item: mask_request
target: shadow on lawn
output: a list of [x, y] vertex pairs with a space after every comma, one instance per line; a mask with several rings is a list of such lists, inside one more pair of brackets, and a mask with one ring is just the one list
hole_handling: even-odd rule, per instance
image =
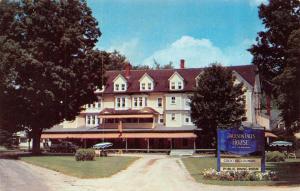
[[6, 159], [17, 160], [21, 158], [19, 157], [23, 157], [40, 156], [74, 156], [74, 153], [55, 153], [43, 152], [39, 154], [33, 154], [30, 152], [19, 151], [15, 150], [17, 151], [10, 151], [0, 152], [0, 159]]
[[270, 170], [278, 172], [279, 181], [278, 182], [274, 182], [275, 185], [300, 185], [300, 160], [298, 159], [294, 161], [271, 163], [269, 163], [268, 171], [269, 170]]

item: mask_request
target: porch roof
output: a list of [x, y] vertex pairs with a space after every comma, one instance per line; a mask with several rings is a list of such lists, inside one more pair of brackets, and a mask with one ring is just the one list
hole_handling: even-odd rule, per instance
[[105, 118], [122, 118], [131, 117], [135, 118], [146, 117], [152, 117], [159, 114], [157, 111], [152, 108], [148, 107], [145, 107], [139, 110], [128, 109], [126, 110], [116, 110], [112, 108], [105, 108], [99, 113], [100, 117]]
[[[86, 126], [82, 126], [77, 128], [63, 128], [63, 127], [59, 125], [60, 126], [54, 126], [53, 128], [49, 129], [43, 131], [43, 133], [89, 133], [93, 132], [104, 133], [115, 132], [119, 132], [119, 129], [116, 128], [112, 129], [107, 128], [102, 128], [99, 126], [90, 127]], [[163, 125], [157, 125], [153, 128], [136, 128], [132, 129], [128, 128], [123, 128], [122, 131], [125, 132], [193, 132], [194, 130], [198, 130], [196, 126], [192, 125], [186, 125], [179, 127], [167, 127]]]
[[59, 133], [53, 134], [43, 133], [41, 137], [41, 138], [58, 139], [72, 138], [87, 139], [93, 139], [110, 138], [114, 139], [115, 138], [195, 138], [197, 137], [194, 133], [190, 132], [184, 132], [164, 133], [122, 133], [116, 132], [114, 133], [86, 133], [82, 134], [76, 133]]

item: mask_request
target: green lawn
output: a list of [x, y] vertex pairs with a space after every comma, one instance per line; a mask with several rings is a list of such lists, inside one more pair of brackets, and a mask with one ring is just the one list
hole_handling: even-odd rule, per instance
[[108, 177], [118, 172], [127, 168], [133, 162], [139, 158], [136, 157], [125, 157], [121, 156], [103, 157], [100, 158], [98, 156], [95, 161], [83, 161], [79, 162], [74, 160], [76, 159], [72, 156], [32, 156], [28, 157], [22, 157], [21, 160], [35, 165], [43, 167], [69, 175], [81, 178], [99, 178]]
[[202, 178], [204, 177], [200, 174], [204, 169], [213, 168], [217, 168], [217, 158], [183, 158], [182, 160], [185, 165], [187, 169], [196, 181], [207, 184], [228, 185], [249, 185], [253, 186], [258, 185], [256, 186], [267, 185], [295, 185], [300, 186], [300, 159], [288, 159], [284, 162], [272, 163], [266, 163], [267, 170], [277, 171], [280, 179], [280, 181], [230, 181], [208, 180]]

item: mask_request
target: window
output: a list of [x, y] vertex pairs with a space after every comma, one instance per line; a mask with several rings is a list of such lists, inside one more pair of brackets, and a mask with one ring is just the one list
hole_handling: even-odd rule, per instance
[[97, 122], [98, 126], [100, 123], [100, 119], [101, 118], [97, 117], [97, 120], [98, 124]]
[[125, 107], [125, 99], [126, 98], [122, 97], [122, 107]]
[[122, 91], [126, 90], [125, 89], [125, 84], [122, 84]]
[[119, 84], [115, 84], [115, 90], [118, 91], [119, 91]]
[[133, 104], [135, 108], [136, 107], [138, 106], [138, 98], [136, 97], [132, 98], [135, 100], [133, 102], [135, 103]]
[[174, 121], [175, 121], [175, 113], [172, 113], [171, 116], [171, 120]]
[[190, 107], [190, 104], [191, 102], [188, 98], [185, 103], [187, 107]]
[[144, 97], [133, 97], [133, 105], [132, 107], [136, 108], [147, 107], [148, 105], [148, 98], [143, 96]]
[[117, 98], [117, 106], [118, 108], [121, 107], [121, 99], [119, 98]]
[[139, 106], [142, 107], [143, 105], [143, 97], [139, 97]]
[[96, 121], [96, 116], [92, 116], [91, 119], [92, 117], [92, 124], [96, 124], [96, 123], [95, 119]]
[[175, 88], [175, 82], [171, 82], [171, 89], [174, 90]]
[[101, 101], [100, 99], [97, 103], [97, 107], [100, 108], [101, 108]]
[[190, 119], [189, 117], [186, 117], [185, 120], [186, 123], [189, 123]]
[[145, 83], [142, 83], [142, 88], [140, 89], [145, 90]]
[[171, 104], [175, 104], [176, 102], [176, 97], [171, 97]]
[[178, 82], [178, 89], [182, 89], [182, 83], [180, 82]]
[[87, 116], [87, 124], [91, 124], [91, 116]]
[[148, 90], [151, 90], [152, 88], [152, 84], [150, 83], [148, 83]]
[[164, 115], [162, 114], [160, 114], [159, 118], [159, 122], [162, 123], [164, 123]]
[[27, 142], [27, 138], [21, 137], [20, 138], [20, 143], [26, 143]]
[[94, 102], [92, 105], [92, 108], [96, 108], [96, 104]]
[[158, 98], [157, 102], [158, 100], [157, 105], [158, 107], [162, 107], [162, 98]]
[[139, 106], [142, 107], [143, 105], [143, 97], [139, 97]]

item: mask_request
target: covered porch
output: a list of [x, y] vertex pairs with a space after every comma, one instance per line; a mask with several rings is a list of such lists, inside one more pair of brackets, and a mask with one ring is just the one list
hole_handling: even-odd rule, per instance
[[73, 142], [85, 148], [91, 148], [94, 144], [102, 142], [112, 142], [113, 144], [112, 150], [113, 149], [121, 150], [127, 152], [131, 151], [152, 152], [167, 152], [173, 149], [196, 149], [196, 143], [195, 145], [196, 135], [192, 132], [165, 131], [161, 132], [157, 131], [146, 132], [136, 131], [132, 130], [125, 130], [122, 132], [117, 131], [113, 132], [87, 132], [81, 133], [77, 132], [43, 133], [41, 138], [48, 139], [55, 141], [60, 141], [64, 140]]

